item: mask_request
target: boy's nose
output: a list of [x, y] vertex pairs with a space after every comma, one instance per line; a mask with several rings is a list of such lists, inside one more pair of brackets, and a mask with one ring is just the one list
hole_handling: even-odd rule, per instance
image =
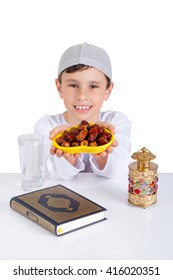
[[78, 99], [81, 100], [86, 100], [87, 98], [87, 93], [85, 89], [84, 88], [80, 88], [78, 92]]

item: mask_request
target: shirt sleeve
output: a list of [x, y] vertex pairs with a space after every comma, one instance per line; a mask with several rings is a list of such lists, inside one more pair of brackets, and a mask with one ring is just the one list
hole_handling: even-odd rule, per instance
[[[103, 176], [109, 178], [114, 178], [119, 177], [127, 173], [128, 171], [128, 166], [130, 162], [130, 157], [131, 145], [130, 140], [131, 124], [130, 122], [124, 114], [120, 113], [119, 113], [113, 117], [112, 120], [108, 120], [110, 122], [115, 126], [115, 138], [118, 142], [118, 146], [114, 148], [114, 151], [110, 154], [108, 155], [108, 159], [106, 165], [103, 170], [100, 170], [98, 165], [96, 161], [92, 155], [90, 155], [90, 159], [91, 167], [94, 173], [100, 176]], [[101, 120], [103, 121], [107, 121], [107, 118], [106, 120]]]
[[51, 155], [49, 151], [50, 151], [51, 145], [51, 141], [49, 138], [49, 132], [53, 129], [53, 125], [51, 121], [48, 116], [46, 116], [42, 118], [35, 124], [34, 129], [35, 133], [43, 136], [44, 138], [44, 176], [53, 179], [64, 179], [69, 180], [71, 179], [81, 171], [83, 171], [85, 167], [83, 161], [83, 155], [80, 155], [80, 156], [75, 167], [70, 164], [64, 157], [59, 158], [55, 155]]

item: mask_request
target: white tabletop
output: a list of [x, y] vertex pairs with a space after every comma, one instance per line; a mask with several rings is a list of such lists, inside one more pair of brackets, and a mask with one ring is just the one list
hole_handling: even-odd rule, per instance
[[90, 173], [82, 173], [77, 175], [75, 179], [68, 181], [45, 181], [45, 187], [60, 183], [74, 190], [107, 208], [106, 216], [107, 220], [70, 233], [60, 237], [54, 235], [45, 229], [22, 216], [10, 208], [9, 204], [11, 197], [24, 193], [20, 187], [20, 174], [7, 174], [0, 174], [0, 219], [1, 223], [0, 238], [0, 258], [5, 260], [10, 259], [14, 260], [19, 259], [36, 259], [44, 260], [49, 259], [74, 260], [79, 259], [83, 260], [100, 259], [104, 260], [109, 259], [125, 260], [138, 259], [173, 259], [173, 224], [172, 220], [173, 210], [173, 173], [163, 173], [159, 174], [159, 180], [158, 201], [156, 204], [144, 209], [129, 204], [127, 200], [127, 176], [114, 180], [102, 178]]

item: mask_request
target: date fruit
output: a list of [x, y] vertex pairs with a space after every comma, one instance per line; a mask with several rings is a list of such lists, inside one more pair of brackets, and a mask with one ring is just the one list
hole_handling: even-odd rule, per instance
[[78, 127], [71, 127], [69, 130], [65, 130], [62, 135], [56, 139], [57, 144], [64, 147], [88, 146], [92, 147], [101, 146], [106, 144], [110, 141], [112, 134], [107, 131], [105, 131], [104, 127], [102, 127], [97, 124], [90, 125], [87, 121], [83, 120], [81, 122]]

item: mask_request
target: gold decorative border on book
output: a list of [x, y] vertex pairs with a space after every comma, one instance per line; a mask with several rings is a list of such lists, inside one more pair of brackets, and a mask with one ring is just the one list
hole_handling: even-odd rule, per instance
[[37, 215], [33, 212], [24, 207], [24, 206], [13, 200], [11, 206], [14, 210], [18, 212], [29, 219], [41, 226], [53, 233], [55, 233], [55, 226], [49, 222], [38, 215]]

